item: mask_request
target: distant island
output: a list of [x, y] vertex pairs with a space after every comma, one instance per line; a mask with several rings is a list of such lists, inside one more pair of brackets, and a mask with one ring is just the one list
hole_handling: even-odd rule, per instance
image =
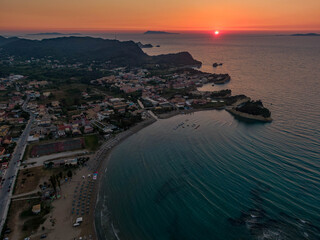
[[213, 67], [215, 68], [219, 66], [222, 66], [224, 64], [222, 63], [213, 63]]
[[320, 34], [314, 33], [308, 33], [304, 34], [300, 33], [296, 33], [298, 34], [293, 34], [289, 36], [320, 36]]
[[36, 35], [40, 36], [44, 35], [57, 36], [72, 35], [82, 35], [79, 33], [67, 33], [51, 32], [45, 32], [43, 33], [36, 33], [26, 34], [29, 35]]
[[147, 31], [143, 34], [178, 34], [180, 33], [176, 33], [161, 31]]

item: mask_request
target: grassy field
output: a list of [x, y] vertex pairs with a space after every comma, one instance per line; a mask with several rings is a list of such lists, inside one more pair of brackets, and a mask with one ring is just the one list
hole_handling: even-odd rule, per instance
[[14, 188], [14, 194], [18, 194], [27, 193], [35, 190], [39, 190], [40, 191], [39, 185], [43, 183], [43, 181], [45, 181], [49, 183], [49, 177], [53, 174], [57, 174], [62, 171], [65, 176], [66, 174], [65, 169], [61, 168], [44, 169], [43, 167], [34, 167], [36, 168], [26, 169], [20, 170], [17, 178], [15, 190]]
[[51, 205], [49, 201], [45, 202], [41, 202], [41, 213], [36, 215], [32, 213], [32, 206], [40, 203], [40, 199], [31, 199], [29, 200], [24, 200], [12, 201], [10, 207], [8, 216], [7, 227], [11, 229], [11, 233], [9, 235], [5, 235], [11, 239], [23, 239], [31, 235], [33, 231], [35, 231], [39, 228], [41, 224], [43, 224], [47, 217], [51, 209]]
[[[50, 86], [41, 90], [44, 92], [51, 92], [52, 96], [48, 98], [39, 100], [40, 105], [41, 104], [47, 104], [52, 102], [53, 101], [59, 101], [67, 106], [78, 105], [78, 104], [83, 102], [83, 103], [89, 100], [93, 100], [98, 99], [100, 95], [103, 98], [104, 94], [98, 87], [86, 84], [80, 83], [72, 83], [70, 84], [60, 85], [60, 86], [53, 88]], [[87, 92], [92, 97], [88, 99], [87, 100], [82, 98], [82, 92]]]
[[96, 134], [92, 135], [89, 135], [85, 136], [85, 144], [86, 148], [90, 150], [91, 151], [96, 151], [99, 146], [99, 136]]

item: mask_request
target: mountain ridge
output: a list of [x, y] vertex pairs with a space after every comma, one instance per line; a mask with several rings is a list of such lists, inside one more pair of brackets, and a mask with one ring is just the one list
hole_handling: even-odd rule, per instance
[[177, 67], [189, 65], [199, 66], [201, 63], [193, 58], [190, 53], [184, 52], [179, 53], [155, 56], [148, 56], [134, 41], [122, 41], [89, 37], [77, 37], [73, 36], [69, 37], [62, 37], [38, 40], [32, 40], [20, 38], [5, 38], [0, 36], [0, 45], [2, 53], [27, 59], [34, 58], [42, 58], [51, 56], [56, 59], [63, 59], [69, 62], [74, 62], [81, 61], [85, 62], [90, 61], [110, 61], [116, 65], [121, 66], [140, 66], [146, 64], [163, 64], [169, 66], [173, 66]]

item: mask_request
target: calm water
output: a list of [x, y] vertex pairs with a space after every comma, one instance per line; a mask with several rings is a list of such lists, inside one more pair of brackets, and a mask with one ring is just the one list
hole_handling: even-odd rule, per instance
[[[197, 59], [203, 62], [203, 71], [230, 73], [232, 79], [230, 83], [220, 88], [230, 88], [235, 94], [243, 93], [255, 99], [260, 99], [271, 110], [274, 121], [269, 124], [256, 124], [240, 122], [225, 111], [208, 111], [161, 120], [137, 133], [116, 148], [112, 154], [100, 193], [100, 199], [96, 212], [96, 223], [101, 239], [114, 239], [111, 235], [114, 230], [120, 239], [139, 240], [206, 239], [320, 239], [320, 66], [320, 38], [301, 37], [251, 36], [232, 35], [215, 38], [209, 35], [182, 35], [167, 36], [118, 35], [118, 39], [131, 39], [145, 43], [160, 44], [160, 48], [147, 49], [148, 54], [157, 54], [171, 52], [188, 51]], [[216, 69], [211, 68], [212, 62], [224, 62], [223, 66]], [[210, 85], [203, 89], [215, 90]], [[183, 127], [172, 130], [183, 122]]]

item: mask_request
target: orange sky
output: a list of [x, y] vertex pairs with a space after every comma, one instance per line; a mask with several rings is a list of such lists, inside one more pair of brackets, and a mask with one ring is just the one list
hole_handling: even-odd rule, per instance
[[155, 0], [32, 0], [0, 0], [0, 30], [111, 30], [115, 29], [120, 30], [206, 30], [212, 29], [227, 30], [320, 30], [320, 0]]

